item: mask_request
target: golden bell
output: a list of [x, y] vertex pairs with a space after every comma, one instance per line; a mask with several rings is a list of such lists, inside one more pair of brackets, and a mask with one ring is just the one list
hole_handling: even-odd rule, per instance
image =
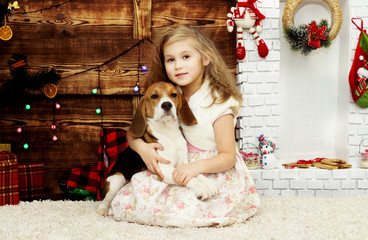
[[13, 9], [11, 8], [18, 9], [20, 8], [17, 1], [14, 1], [13, 4], [9, 3], [8, 5], [8, 9], [11, 10]]

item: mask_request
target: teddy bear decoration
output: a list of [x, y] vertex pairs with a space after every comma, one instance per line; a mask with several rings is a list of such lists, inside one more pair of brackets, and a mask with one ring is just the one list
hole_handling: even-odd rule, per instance
[[261, 135], [260, 135], [258, 139], [259, 141], [259, 147], [261, 156], [260, 159], [260, 163], [262, 168], [267, 170], [271, 169], [278, 168], [280, 167], [280, 163], [279, 161], [274, 154], [275, 145], [272, 141], [268, 140], [266, 140], [263, 134]]
[[243, 39], [243, 30], [248, 30], [255, 40], [257, 45], [258, 53], [260, 57], [264, 58], [268, 55], [269, 51], [267, 46], [263, 39], [258, 35], [262, 30], [261, 22], [265, 17], [258, 9], [256, 5], [256, 0], [238, 0], [236, 6], [231, 8], [229, 13], [227, 15], [227, 30], [232, 33], [234, 26], [234, 22], [236, 26], [237, 36], [237, 41], [236, 56], [239, 61], [244, 61], [246, 54], [245, 45]]

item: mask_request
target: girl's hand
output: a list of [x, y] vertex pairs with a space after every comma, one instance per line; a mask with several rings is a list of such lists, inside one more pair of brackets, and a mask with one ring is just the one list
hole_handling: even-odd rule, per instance
[[184, 186], [186, 186], [189, 181], [194, 177], [195, 177], [200, 174], [199, 167], [192, 163], [189, 163], [178, 167], [174, 169], [172, 176], [174, 181], [178, 184]]
[[157, 143], [146, 143], [146, 147], [141, 147], [139, 153], [142, 159], [145, 163], [149, 171], [156, 173], [162, 178], [164, 178], [164, 177], [158, 165], [158, 161], [165, 164], [169, 164], [170, 162], [162, 157], [156, 152], [164, 149], [163, 148], [161, 144]]

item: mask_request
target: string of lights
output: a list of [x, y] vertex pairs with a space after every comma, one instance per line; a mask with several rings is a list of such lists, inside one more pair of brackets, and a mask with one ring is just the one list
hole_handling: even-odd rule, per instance
[[[19, 7], [24, 11], [20, 12], [16, 12], [12, 14], [16, 15], [21, 14], [27, 15], [28, 14], [40, 12], [43, 13], [43, 11], [48, 10], [54, 9], [59, 10], [60, 7], [66, 4], [73, 2], [75, 0], [69, 0], [61, 3], [55, 4], [54, 4], [48, 7], [43, 8], [35, 10], [27, 11], [23, 8]], [[11, 10], [13, 9], [8, 9]]]
[[[139, 86], [140, 80], [140, 71], [144, 72], [148, 70], [146, 65], [141, 65], [140, 45], [146, 41], [153, 44], [150, 39], [144, 38], [139, 41], [121, 53], [97, 66], [60, 78], [60, 79], [64, 79], [79, 75], [91, 71], [96, 70], [98, 73], [98, 86], [92, 90], [92, 93], [95, 94], [99, 93], [99, 105], [96, 109], [96, 113], [101, 116], [101, 128], [103, 124], [102, 100], [101, 79], [101, 67], [108, 64], [113, 61], [126, 54], [136, 47], [138, 47], [138, 57], [137, 80], [136, 84], [133, 88], [133, 92], [140, 94], [140, 90]], [[25, 15], [33, 13], [42, 12], [46, 10], [50, 10], [54, 9], [59, 10], [60, 7], [66, 4], [73, 2], [73, 0], [69, 0], [64, 2], [56, 4], [51, 5], [51, 6], [36, 10], [27, 11], [23, 8], [19, 7], [18, 2], [9, 3], [8, 9], [8, 13], [6, 13], [6, 18], [9, 16], [19, 14], [23, 14]], [[31, 108], [30, 104], [25, 104], [24, 102], [22, 110], [22, 121], [21, 125], [17, 129], [17, 133], [23, 133], [24, 137], [24, 143], [23, 148], [28, 150], [29, 146], [27, 142], [27, 138], [26, 123], [24, 123], [24, 118], [23, 113], [25, 108], [28, 112]], [[53, 135], [52, 140], [57, 141], [58, 139], [56, 135], [55, 111], [61, 108], [60, 104], [58, 104], [54, 99], [53, 106], [53, 116], [51, 128]], [[21, 8], [21, 11], [14, 12], [10, 10], [16, 10]]]

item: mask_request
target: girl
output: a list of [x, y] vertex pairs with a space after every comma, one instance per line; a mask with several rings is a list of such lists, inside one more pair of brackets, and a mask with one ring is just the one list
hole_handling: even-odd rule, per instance
[[[178, 26], [166, 30], [159, 41], [153, 61], [152, 68], [146, 87], [157, 81], [167, 81], [176, 85], [183, 94], [197, 119], [198, 124], [193, 126], [182, 126], [184, 135], [188, 143], [189, 157], [189, 163], [176, 168], [173, 173], [173, 178], [180, 186], [167, 184], [158, 180], [157, 176], [151, 173], [154, 169], [158, 174], [162, 175], [157, 162], [168, 163], [168, 160], [164, 159], [157, 153], [162, 147], [159, 143], [147, 144], [141, 139], [135, 139], [128, 135], [128, 142], [132, 149], [139, 153], [150, 171], [141, 172], [134, 175], [130, 183], [124, 186], [117, 194], [111, 204], [110, 214], [114, 219], [153, 225], [185, 227], [214, 226], [223, 226], [244, 221], [255, 214], [260, 205], [259, 197], [250, 174], [236, 149], [234, 131], [236, 121], [242, 98], [236, 87], [234, 79], [212, 41], [195, 29], [184, 26]], [[189, 180], [201, 173], [204, 174], [218, 185], [219, 193], [205, 202], [197, 199], [191, 189], [185, 187]]]

